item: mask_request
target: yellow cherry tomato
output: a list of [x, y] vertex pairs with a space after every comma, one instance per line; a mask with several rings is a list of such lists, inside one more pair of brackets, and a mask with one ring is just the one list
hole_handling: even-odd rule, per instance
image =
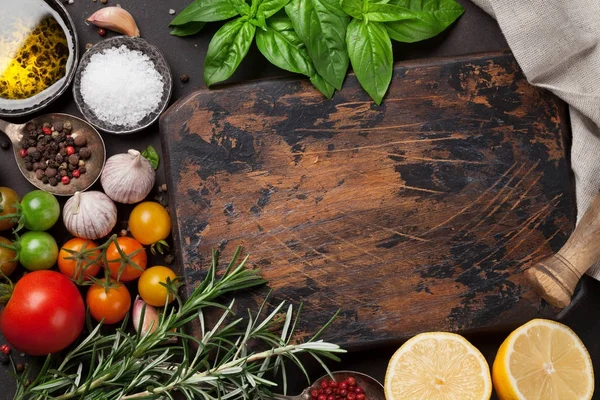
[[138, 281], [138, 290], [139, 294], [145, 302], [153, 306], [158, 307], [164, 306], [166, 304], [167, 296], [169, 296], [169, 303], [174, 300], [173, 294], [170, 294], [166, 287], [160, 284], [167, 282], [167, 278], [174, 282], [177, 278], [175, 273], [170, 268], [163, 266], [154, 266], [144, 271]]
[[166, 209], [161, 204], [154, 202], [142, 202], [135, 207], [132, 211], [129, 218], [129, 229], [134, 238], [144, 245], [150, 245], [167, 238], [171, 230], [171, 219]]

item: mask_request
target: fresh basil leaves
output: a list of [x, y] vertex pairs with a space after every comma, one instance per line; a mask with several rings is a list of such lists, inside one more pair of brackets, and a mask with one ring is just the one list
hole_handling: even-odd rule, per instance
[[397, 41], [410, 43], [428, 39], [437, 35], [443, 31], [464, 13], [464, 8], [454, 0], [390, 0], [390, 4], [406, 8], [414, 14], [413, 18], [392, 22], [385, 23], [391, 38]]
[[329, 99], [336, 89], [341, 90], [350, 62], [361, 85], [377, 104], [381, 103], [391, 81], [393, 68], [393, 56], [391, 40], [413, 42], [428, 39], [440, 33], [455, 21], [464, 11], [463, 7], [454, 0], [195, 0], [170, 22], [172, 36], [183, 36], [196, 34], [203, 28], [205, 23], [236, 18], [225, 23], [215, 34], [210, 43], [205, 60], [204, 75], [206, 84], [210, 86], [230, 78], [246, 55], [254, 39], [259, 50], [269, 62], [285, 70], [307, 76], [316, 88]]
[[310, 78], [316, 88], [329, 98], [333, 95], [334, 90], [333, 86], [329, 85], [316, 71], [305, 47], [304, 44], [292, 26], [291, 20], [287, 17], [279, 17], [270, 19], [265, 30], [258, 30], [256, 36], [256, 43], [259, 50], [265, 57], [270, 62], [280, 68], [288, 71], [304, 75]]
[[349, 24], [346, 38], [348, 45], [348, 50], [353, 69], [357, 78], [365, 90], [379, 106], [391, 82], [393, 66], [393, 57], [391, 40], [384, 25], [378, 22], [370, 22], [366, 20], [353, 19]]
[[192, 35], [197, 33], [201, 31], [205, 25], [205, 22], [192, 21], [178, 26], [174, 26], [170, 33], [171, 35], [176, 36], [180, 36], [180, 37]]
[[160, 160], [158, 153], [155, 148], [151, 145], [150, 145], [140, 154], [149, 161], [153, 169], [155, 170], [158, 168]]
[[209, 45], [204, 64], [204, 77], [205, 81], [208, 86], [228, 79], [235, 71], [247, 53], [254, 38], [256, 27], [244, 18], [237, 18], [223, 25], [214, 35]]
[[346, 74], [349, 62], [345, 40], [346, 28], [350, 20], [348, 16], [342, 9], [338, 0], [292, 0], [284, 9], [291, 20], [294, 28], [305, 45], [317, 71], [329, 84], [340, 90]]

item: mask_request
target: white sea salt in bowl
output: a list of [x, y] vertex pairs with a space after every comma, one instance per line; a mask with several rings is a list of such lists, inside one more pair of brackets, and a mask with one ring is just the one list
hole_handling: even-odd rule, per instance
[[163, 55], [157, 48], [141, 38], [124, 36], [120, 36], [101, 41], [84, 54], [75, 75], [73, 89], [74, 99], [78, 108], [88, 122], [102, 131], [117, 134], [127, 134], [139, 131], [149, 126], [156, 121], [167, 106], [172, 92], [172, 78], [170, 69]]

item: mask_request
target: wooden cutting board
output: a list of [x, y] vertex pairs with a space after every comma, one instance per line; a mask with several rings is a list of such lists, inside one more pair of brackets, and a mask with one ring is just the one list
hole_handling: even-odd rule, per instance
[[220, 248], [226, 261], [239, 244], [251, 255], [251, 265], [261, 268], [269, 286], [238, 295], [239, 308], [254, 307], [272, 289], [271, 305], [283, 300], [305, 304], [298, 335], [311, 335], [339, 309], [341, 313], [323, 338], [354, 348], [403, 339], [418, 332], [436, 330], [467, 332], [476, 330], [505, 329], [536, 316], [551, 316], [555, 313], [533, 293], [520, 272], [563, 245], [574, 225], [574, 204], [565, 149], [568, 130], [564, 104], [547, 92], [528, 85], [512, 54], [490, 54], [459, 59], [427, 60], [397, 64], [389, 93], [382, 106], [376, 106], [360, 88], [355, 76], [349, 75], [342, 90], [328, 102], [304, 80], [274, 79], [199, 91], [173, 105], [160, 120], [178, 259], [191, 290], [205, 272], [212, 248]]

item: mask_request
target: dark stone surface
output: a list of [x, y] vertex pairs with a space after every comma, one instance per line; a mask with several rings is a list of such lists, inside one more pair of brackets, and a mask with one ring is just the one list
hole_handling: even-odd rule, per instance
[[[202, 73], [203, 57], [206, 52], [210, 35], [218, 29], [219, 24], [211, 24], [200, 35], [184, 39], [170, 36], [167, 24], [174, 17], [169, 14], [170, 7], [180, 12], [190, 0], [151, 1], [147, 0], [122, 0], [118, 2], [133, 14], [137, 21], [143, 36], [162, 50], [171, 66], [174, 78], [184, 73], [190, 76], [190, 81], [185, 85], [175, 78], [172, 102], [203, 86]], [[456, 24], [437, 38], [422, 43], [410, 45], [395, 45], [395, 60], [426, 57], [447, 56], [505, 49], [507, 45], [494, 21], [467, 0], [459, 0], [466, 7], [466, 12]], [[566, 311], [561, 319], [578, 333], [590, 351], [596, 368], [600, 366], [600, 319], [595, 317], [600, 306], [600, 283], [586, 278], [580, 294], [581, 298], [572, 309]], [[375, 348], [373, 350], [346, 355], [339, 367], [364, 371], [383, 381], [388, 359], [396, 348]], [[86, 43], [95, 43], [101, 40], [94, 27], [85, 25], [84, 19], [103, 5], [91, 0], [75, 0], [74, 4], [66, 5], [78, 28], [82, 52]], [[140, 148], [150, 143], [160, 149], [157, 123], [146, 130], [130, 136], [117, 137], [106, 135], [107, 153], [111, 155], [132, 148]], [[237, 81], [275, 76], [286, 76], [290, 75], [271, 66], [263, 60], [256, 49], [252, 48], [237, 74], [231, 80]], [[24, 180], [17, 169], [11, 152], [0, 150], [0, 186], [12, 186], [22, 195], [34, 188]], [[475, 335], [469, 337], [491, 363], [500, 344], [508, 332], [494, 332]], [[6, 367], [0, 365], [0, 400], [11, 400], [15, 384]], [[43, 112], [65, 112], [79, 115], [73, 102], [71, 94], [67, 93]], [[164, 183], [164, 172], [161, 164], [158, 173], [158, 184]], [[320, 376], [320, 370], [316, 368], [311, 371], [314, 377]], [[116, 5], [117, 0], [109, 0], [107, 5]], [[295, 388], [300, 389], [304, 384], [298, 383]], [[16, 358], [21, 360], [17, 353]]]

